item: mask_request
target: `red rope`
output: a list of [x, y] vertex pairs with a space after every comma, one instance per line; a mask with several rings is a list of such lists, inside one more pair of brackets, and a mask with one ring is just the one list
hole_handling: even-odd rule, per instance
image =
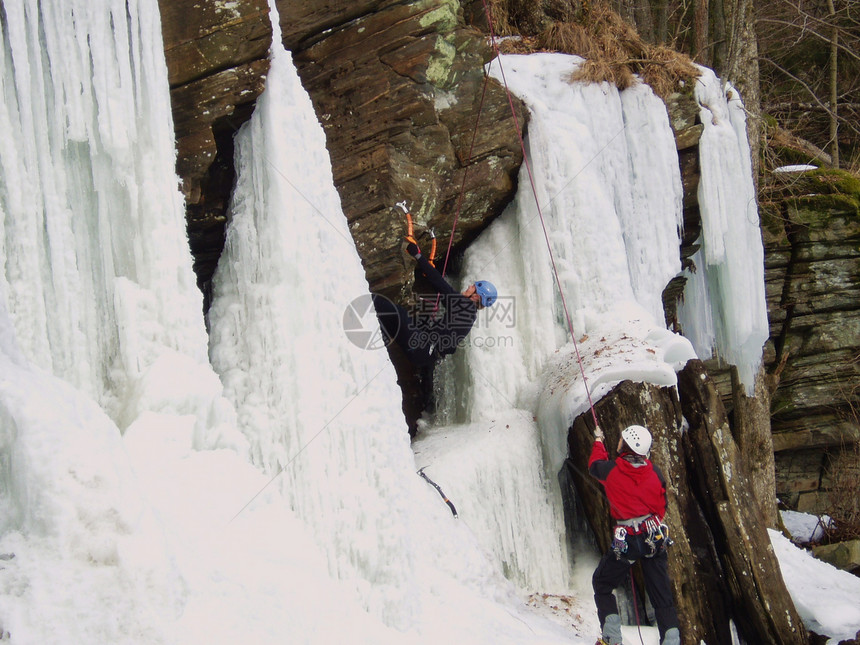
[[634, 609], [636, 619], [638, 634], [640, 639], [640, 643], [644, 645], [644, 641], [642, 636], [641, 627], [641, 623], [639, 615], [638, 606], [634, 581], [633, 575], [633, 571], [632, 566], [629, 571]]
[[527, 156], [521, 129], [513, 101], [512, 95], [507, 83], [499, 49], [496, 40], [493, 21], [486, 0], [482, 0], [489, 27], [491, 42], [498, 61], [503, 82], [513, 117], [519, 141], [523, 154], [523, 158], [527, 171], [548, 250], [554, 275], [559, 291], [569, 331], [574, 347], [584, 384], [592, 416], [596, 427], [598, 423], [581, 358], [572, 323], [551, 245], [542, 211], [537, 194], [535, 182], [530, 163]]

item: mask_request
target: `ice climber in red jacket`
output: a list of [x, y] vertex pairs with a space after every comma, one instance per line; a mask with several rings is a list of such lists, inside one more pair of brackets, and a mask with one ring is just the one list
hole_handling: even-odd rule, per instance
[[622, 431], [617, 450], [618, 456], [611, 461], [603, 442], [603, 431], [597, 427], [588, 467], [589, 473], [603, 484], [609, 503], [611, 516], [615, 523], [612, 547], [602, 557], [593, 575], [592, 582], [602, 636], [596, 645], [617, 645], [622, 643], [621, 621], [613, 590], [624, 582], [629, 570], [635, 562], [641, 559], [646, 591], [654, 608], [662, 645], [680, 645], [679, 623], [673, 600], [667, 566], [668, 529], [663, 522], [666, 511], [666, 483], [662, 473], [648, 458], [652, 441], [651, 434], [644, 426], [632, 425]]

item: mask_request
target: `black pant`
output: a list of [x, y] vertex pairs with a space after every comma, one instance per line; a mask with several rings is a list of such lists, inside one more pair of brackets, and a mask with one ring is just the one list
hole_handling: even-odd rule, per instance
[[630, 569], [636, 561], [641, 561], [646, 591], [654, 609], [661, 640], [669, 628], [678, 627], [678, 620], [673, 600], [668, 572], [666, 547], [660, 547], [654, 557], [645, 557], [651, 553], [651, 548], [647, 545], [643, 534], [627, 535], [627, 552], [622, 554], [619, 560], [614, 550], [609, 549], [602, 557], [593, 575], [592, 582], [600, 626], [604, 624], [607, 615], [619, 613], [613, 590], [623, 584]]
[[431, 365], [434, 361], [431, 349], [431, 337], [426, 330], [420, 328], [409, 315], [406, 309], [394, 303], [386, 297], [376, 294], [372, 294], [372, 300], [378, 316], [383, 334], [388, 342], [394, 341], [400, 346], [411, 362], [420, 367]]

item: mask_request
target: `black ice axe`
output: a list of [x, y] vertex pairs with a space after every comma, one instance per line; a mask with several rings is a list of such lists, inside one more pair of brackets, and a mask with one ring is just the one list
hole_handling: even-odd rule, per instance
[[419, 475], [435, 488], [440, 495], [443, 499], [450, 509], [455, 519], [458, 518], [458, 515], [455, 507], [445, 494], [439, 485], [427, 476], [423, 471], [425, 470], [426, 466], [421, 468], [418, 472]]

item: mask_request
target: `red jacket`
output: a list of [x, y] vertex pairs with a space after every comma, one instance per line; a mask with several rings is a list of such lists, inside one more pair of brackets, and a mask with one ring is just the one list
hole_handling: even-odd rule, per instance
[[610, 460], [603, 442], [594, 441], [588, 467], [589, 473], [603, 483], [610, 506], [611, 516], [617, 520], [625, 520], [654, 514], [662, 520], [666, 511], [666, 491], [665, 480], [659, 469], [649, 460], [629, 452], [622, 453], [614, 460]]

